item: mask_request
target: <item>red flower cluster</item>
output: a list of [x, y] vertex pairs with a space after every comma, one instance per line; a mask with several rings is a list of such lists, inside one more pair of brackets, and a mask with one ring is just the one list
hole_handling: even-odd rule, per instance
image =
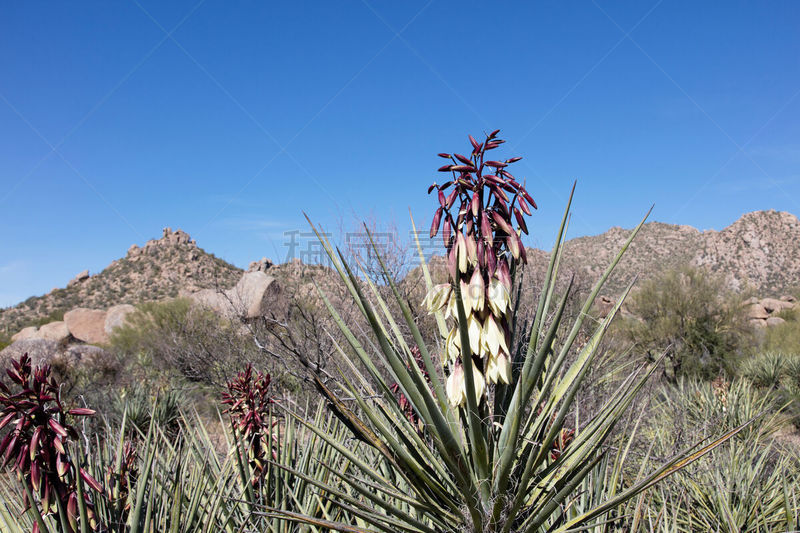
[[[13, 384], [19, 386], [20, 391], [14, 394], [6, 385], [0, 382], [0, 404], [4, 407], [0, 415], [0, 430], [8, 426], [11, 430], [0, 443], [0, 454], [3, 468], [10, 464], [21, 480], [40, 499], [42, 515], [57, 514], [59, 507], [66, 510], [69, 525], [77, 530], [78, 516], [78, 495], [77, 484], [81, 480], [98, 493], [104, 493], [101, 485], [83, 469], [73, 463], [67, 452], [69, 442], [78, 438], [77, 430], [66, 422], [67, 415], [77, 417], [94, 415], [94, 410], [82, 408], [72, 409], [65, 412], [61, 401], [59, 385], [51, 375], [50, 365], [37, 366], [33, 371], [29, 356], [25, 353], [18, 361], [12, 361], [12, 367], [6, 370]], [[94, 530], [98, 525], [94, 515], [92, 502], [88, 492], [84, 490], [84, 497], [90, 524]], [[32, 505], [36, 502], [29, 502], [26, 494], [25, 505]], [[33, 533], [38, 533], [38, 525], [34, 525]]]
[[[455, 280], [460, 253], [492, 277], [498, 269], [508, 272], [508, 262], [501, 259], [508, 250], [514, 258], [526, 262], [526, 253], [519, 234], [513, 229], [514, 219], [523, 233], [529, 233], [523, 215], [531, 215], [530, 207], [537, 208], [536, 204], [523, 185], [517, 182], [506, 168], [522, 158], [515, 157], [502, 161], [485, 160], [486, 152], [495, 149], [506, 141], [497, 138], [498, 129], [489, 134], [483, 143], [478, 143], [470, 134], [469, 139], [473, 149], [469, 157], [456, 153], [452, 154], [440, 153], [440, 157], [450, 159], [452, 163], [438, 168], [442, 172], [451, 172], [453, 179], [441, 185], [434, 183], [428, 189], [429, 194], [436, 188], [440, 206], [435, 213], [430, 232], [431, 238], [435, 237], [443, 224], [442, 235], [444, 244], [448, 251], [448, 265], [451, 276]], [[453, 216], [453, 207], [457, 207], [456, 216]]]
[[248, 459], [255, 474], [252, 481], [253, 486], [258, 484], [265, 472], [266, 458], [266, 452], [265, 439], [269, 438], [271, 431], [269, 424], [269, 406], [273, 401], [269, 393], [269, 387], [271, 380], [271, 376], [254, 370], [251, 363], [243, 372], [238, 373], [236, 377], [227, 384], [228, 391], [222, 394], [222, 404], [230, 406], [223, 412], [229, 414], [234, 430], [240, 432], [241, 436], [248, 445]]

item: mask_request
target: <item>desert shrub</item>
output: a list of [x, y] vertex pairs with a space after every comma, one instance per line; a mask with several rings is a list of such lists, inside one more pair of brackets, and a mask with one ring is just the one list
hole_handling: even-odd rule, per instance
[[173, 373], [191, 381], [217, 385], [223, 384], [228, 376], [245, 363], [259, 358], [259, 353], [252, 340], [239, 330], [235, 321], [224, 319], [211, 310], [195, 305], [189, 299], [176, 299], [164, 302], [151, 302], [140, 305], [137, 311], [129, 316], [126, 325], [117, 329], [110, 339], [111, 347], [119, 356], [127, 360], [137, 360], [141, 362], [140, 369], [151, 365], [159, 371]]
[[800, 319], [798, 319], [799, 310], [795, 309], [781, 311], [779, 315], [786, 322], [765, 328], [763, 341], [759, 349], [760, 351], [771, 352], [786, 354], [800, 354]]
[[723, 279], [701, 268], [685, 267], [680, 269], [668, 271], [658, 277], [644, 282], [639, 290], [632, 295], [629, 309], [633, 316], [620, 321], [617, 326], [617, 332], [634, 344], [634, 351], [656, 357], [666, 350], [665, 374], [669, 380], [681, 376], [696, 376], [708, 379], [721, 375], [732, 375], [737, 359], [748, 344], [746, 318], [738, 298], [726, 287]]

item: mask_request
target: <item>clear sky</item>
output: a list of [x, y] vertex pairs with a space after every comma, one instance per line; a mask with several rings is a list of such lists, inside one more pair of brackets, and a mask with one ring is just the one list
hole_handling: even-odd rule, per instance
[[0, 2], [0, 307], [63, 285], [83, 268], [96, 273], [134, 244], [159, 236], [164, 225], [186, 230], [207, 250], [239, 266], [264, 255], [280, 262], [286, 256], [287, 231], [306, 229], [301, 210], [333, 231], [360, 216], [392, 221], [405, 233], [409, 206], [426, 229], [435, 200], [425, 194], [440, 164], [436, 152], [467, 151], [467, 135], [500, 128], [507, 142], [503, 157], [524, 156], [516, 169], [541, 207], [531, 221], [530, 246], [549, 246], [572, 180], [578, 180], [571, 236], [601, 233], [614, 225], [629, 227], [655, 202], [654, 220], [720, 230], [748, 211], [775, 208], [800, 215], [800, 2], [602, 2], [478, 2], [346, 0], [332, 2], [178, 1], [12, 2]]

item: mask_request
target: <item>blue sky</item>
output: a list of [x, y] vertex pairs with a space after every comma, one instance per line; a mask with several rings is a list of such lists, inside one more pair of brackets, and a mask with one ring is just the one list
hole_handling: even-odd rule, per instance
[[85, 267], [96, 273], [130, 246], [159, 236], [164, 225], [186, 230], [206, 249], [241, 267], [262, 255], [281, 261], [286, 253], [286, 231], [306, 228], [301, 210], [334, 232], [361, 216], [391, 221], [407, 232], [409, 206], [425, 228], [435, 201], [424, 192], [437, 175], [438, 151], [466, 151], [467, 136], [501, 127], [507, 156], [524, 156], [516, 169], [541, 207], [531, 221], [530, 246], [549, 246], [572, 180], [578, 180], [571, 236], [601, 233], [613, 225], [631, 227], [654, 202], [653, 220], [721, 230], [745, 212], [771, 208], [800, 214], [800, 5], [796, 2], [473, 2], [356, 0], [332, 2], [161, 2], [139, 0], [114, 2], [3, 2], [0, 12], [0, 307], [63, 285]]

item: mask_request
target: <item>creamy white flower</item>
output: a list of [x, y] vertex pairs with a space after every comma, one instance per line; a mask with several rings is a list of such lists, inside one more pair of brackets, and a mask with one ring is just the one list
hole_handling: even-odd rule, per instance
[[471, 353], [475, 355], [479, 355], [481, 351], [482, 339], [482, 329], [481, 324], [474, 314], [471, 314], [467, 320], [467, 328], [469, 336]]
[[457, 317], [456, 304], [456, 299], [453, 292], [449, 298], [445, 309], [444, 318], [447, 319], [451, 317]]
[[464, 308], [465, 314], [469, 315], [472, 309], [473, 304], [472, 301], [472, 297], [469, 285], [462, 279], [460, 282], [460, 288], [461, 296]]
[[450, 330], [450, 331], [445, 342], [446, 353], [448, 358], [453, 361], [456, 361], [459, 357], [461, 352], [460, 347], [460, 338], [457, 327]]
[[457, 240], [456, 244], [457, 250], [458, 268], [460, 272], [465, 273], [467, 270], [469, 262], [468, 257], [468, 253], [465, 239], [462, 232], [458, 231], [457, 234]]
[[512, 378], [511, 366], [509, 357], [505, 353], [501, 352], [496, 355], [490, 355], [487, 362], [486, 373], [486, 378], [489, 383], [495, 383], [502, 382], [509, 385]]
[[460, 365], [456, 365], [446, 382], [446, 394], [451, 405], [455, 407], [460, 406], [466, 403], [466, 396], [465, 392], [463, 367]]
[[491, 278], [489, 285], [488, 294], [489, 306], [493, 313], [498, 316], [501, 316], [505, 314], [510, 304], [510, 295], [503, 283], [498, 278]]
[[473, 377], [475, 393], [478, 405], [479, 403], [480, 405], [482, 398], [485, 388], [485, 380], [483, 375], [474, 364], [472, 365], [473, 371]]
[[433, 313], [440, 310], [447, 305], [449, 300], [452, 289], [451, 285], [448, 283], [446, 284], [439, 284], [432, 287], [423, 301], [423, 306], [427, 308], [430, 313]]
[[506, 341], [504, 331], [498, 325], [493, 316], [494, 315], [489, 314], [483, 324], [482, 338], [488, 350], [490, 355], [497, 355], [501, 350], [507, 354], [509, 350]]
[[472, 305], [471, 307], [476, 311], [480, 311], [484, 308], [485, 302], [485, 287], [482, 274], [479, 269], [475, 269], [470, 280], [468, 288]]
[[[463, 366], [459, 363], [454, 368], [446, 383], [446, 392], [450, 404], [456, 407], [466, 405], [466, 381]], [[473, 367], [473, 377], [475, 394], [478, 405], [482, 400], [486, 384], [484, 377], [474, 364]]]

